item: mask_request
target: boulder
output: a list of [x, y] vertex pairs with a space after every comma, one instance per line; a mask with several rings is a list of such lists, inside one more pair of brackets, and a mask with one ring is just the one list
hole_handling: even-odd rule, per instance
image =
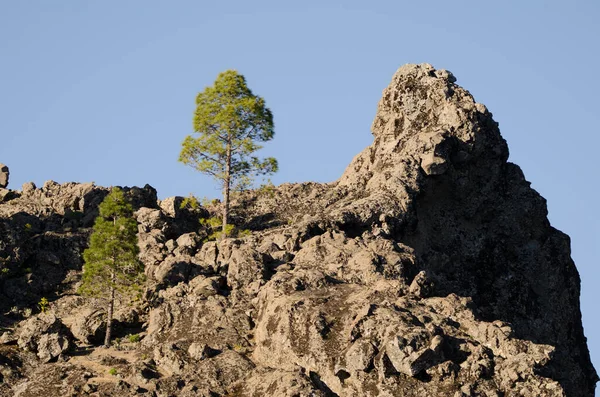
[[434, 286], [432, 281], [427, 277], [427, 273], [424, 271], [420, 271], [415, 277], [411, 283], [409, 287], [410, 293], [423, 298], [428, 297], [432, 295], [433, 288]]
[[165, 344], [154, 347], [154, 361], [163, 368], [170, 372], [168, 373], [180, 374], [189, 363], [186, 352], [177, 345], [175, 344]]
[[192, 279], [189, 283], [190, 290], [192, 293], [204, 298], [211, 296], [216, 295], [222, 290], [226, 289], [226, 282], [224, 277], [219, 276], [207, 277], [201, 275]]
[[123, 187], [122, 189], [128, 199], [131, 203], [134, 209], [138, 209], [143, 207], [152, 208], [157, 208], [158, 206], [157, 192], [153, 187], [147, 184], [143, 188], [137, 187]]
[[214, 357], [220, 353], [220, 350], [214, 349], [209, 346], [205, 344], [196, 343], [192, 343], [188, 349], [188, 352], [191, 357], [196, 360], [202, 360]]
[[17, 343], [20, 349], [36, 353], [39, 358], [44, 362], [48, 362], [55, 359], [60, 355], [69, 349], [72, 343], [72, 336], [70, 332], [64, 325], [54, 314], [42, 314], [32, 317], [20, 325], [17, 335], [18, 335]]
[[355, 372], [368, 370], [373, 364], [373, 360], [377, 352], [372, 342], [364, 339], [360, 339], [351, 345], [345, 354], [345, 363], [344, 369], [351, 373]]
[[163, 287], [176, 285], [180, 282], [184, 282], [197, 275], [201, 269], [195, 262], [193, 258], [188, 256], [169, 256], [157, 266], [153, 268], [153, 278], [159, 285]]
[[439, 335], [430, 340], [430, 336], [423, 330], [419, 330], [415, 332], [406, 331], [394, 337], [385, 346], [385, 354], [397, 372], [405, 374], [413, 377], [425, 370], [444, 360], [441, 348], [443, 338]]
[[0, 188], [0, 203], [7, 202], [14, 199], [19, 197], [19, 193], [15, 191], [3, 188]]
[[165, 225], [165, 221], [164, 217], [162, 213], [159, 209], [143, 207], [136, 211], [135, 215], [138, 223], [142, 228], [141, 232], [148, 232], [153, 229], [157, 229], [161, 230]]
[[181, 255], [186, 255], [193, 256], [196, 252], [200, 239], [197, 233], [192, 232], [184, 234], [177, 238], [176, 243], [176, 247], [174, 250], [174, 255], [178, 256]]
[[54, 359], [60, 356], [63, 352], [67, 351], [70, 345], [69, 339], [64, 336], [57, 333], [53, 333], [51, 334], [45, 334], [41, 335], [37, 341], [37, 357], [44, 362], [49, 362]]
[[81, 342], [88, 344], [99, 344], [103, 342], [104, 334], [106, 330], [106, 317], [103, 311], [91, 308], [84, 308], [76, 312], [74, 321], [70, 326], [71, 332], [75, 338]]
[[34, 182], [27, 182], [22, 185], [22, 194], [25, 195], [30, 195], [35, 192], [37, 188]]
[[263, 282], [268, 272], [268, 268], [264, 261], [263, 255], [257, 251], [247, 246], [240, 246], [236, 244], [232, 244], [227, 247], [223, 247], [226, 242], [220, 246], [226, 249], [231, 249], [228, 256], [223, 256], [223, 263], [227, 265], [228, 269], [227, 276], [227, 280], [231, 288], [237, 291], [254, 295], [257, 293], [260, 286]]
[[179, 196], [170, 197], [163, 200], [159, 202], [159, 206], [162, 212], [167, 216], [173, 218], [178, 218], [182, 210], [181, 205], [184, 199], [183, 197]]
[[9, 180], [9, 170], [8, 166], [4, 165], [5, 164], [0, 163], [0, 188], [5, 188], [8, 186]]

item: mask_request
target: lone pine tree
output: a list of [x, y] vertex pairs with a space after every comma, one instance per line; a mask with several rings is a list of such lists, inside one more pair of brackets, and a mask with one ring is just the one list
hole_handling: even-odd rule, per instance
[[83, 252], [84, 264], [82, 283], [80, 290], [81, 294], [104, 299], [107, 306], [107, 323], [104, 344], [107, 348], [110, 344], [115, 301], [118, 293], [123, 300], [131, 297], [134, 292], [139, 289], [144, 277], [143, 265], [138, 259], [139, 249], [137, 243], [137, 222], [133, 218], [133, 208], [126, 200], [123, 191], [114, 187], [99, 206], [99, 215], [96, 219], [90, 239], [89, 247]]
[[252, 154], [263, 147], [257, 143], [271, 140], [274, 136], [273, 114], [265, 105], [264, 99], [253, 94], [247, 86], [244, 76], [231, 69], [219, 74], [213, 86], [208, 87], [197, 95], [194, 119], [194, 128], [195, 136], [188, 135], [183, 141], [179, 161], [211, 176], [221, 184], [223, 193], [222, 226], [222, 236], [226, 235], [229, 218], [230, 190], [236, 182], [242, 181], [246, 182], [256, 176], [276, 172], [278, 168], [276, 159], [271, 156], [262, 160]]

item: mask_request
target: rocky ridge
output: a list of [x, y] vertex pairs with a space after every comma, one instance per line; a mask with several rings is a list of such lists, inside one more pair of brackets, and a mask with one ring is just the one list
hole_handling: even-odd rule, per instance
[[[0, 205], [0, 395], [31, 396], [43, 395], [265, 396], [592, 396], [598, 378], [589, 358], [579, 310], [579, 275], [570, 257], [569, 238], [548, 223], [545, 200], [528, 184], [518, 166], [508, 162], [508, 149], [490, 112], [457, 83], [452, 73], [424, 64], [400, 67], [383, 93], [372, 128], [375, 142], [355, 157], [339, 180], [330, 184], [290, 184], [240, 193], [233, 204], [233, 222], [253, 231], [249, 237], [208, 242], [198, 219], [210, 216], [211, 208], [181, 208], [182, 197], [159, 201], [152, 187], [126, 189], [136, 209], [140, 247], [148, 281], [145, 297], [134, 306], [120, 309], [116, 336], [139, 335], [141, 342], [124, 340], [112, 349], [98, 349], [104, 325], [101, 307], [74, 295], [80, 277], [81, 257], [98, 205], [109, 190], [89, 184], [25, 184], [20, 192], [1, 188]], [[32, 309], [43, 295], [52, 301], [44, 314]]]

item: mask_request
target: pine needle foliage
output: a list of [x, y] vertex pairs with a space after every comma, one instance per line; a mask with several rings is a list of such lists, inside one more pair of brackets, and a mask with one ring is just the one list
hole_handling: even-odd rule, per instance
[[117, 294], [124, 299], [129, 298], [138, 291], [144, 280], [144, 270], [143, 265], [138, 259], [139, 253], [137, 231], [137, 223], [133, 216], [132, 206], [127, 201], [122, 190], [114, 187], [99, 206], [99, 215], [96, 219], [90, 239], [89, 246], [83, 253], [84, 267], [81, 286], [79, 292], [83, 295], [104, 299], [107, 305], [107, 325], [105, 341], [105, 347], [110, 345], [114, 307]]
[[273, 113], [266, 107], [264, 99], [253, 94], [247, 86], [245, 77], [232, 69], [219, 74], [213, 86], [208, 87], [197, 95], [194, 119], [194, 136], [190, 135], [183, 140], [179, 161], [194, 168], [199, 172], [212, 176], [223, 188], [223, 199], [222, 232], [226, 235], [228, 229], [230, 190], [241, 182], [246, 183], [255, 176], [275, 173], [278, 168], [277, 160], [272, 157], [260, 159], [252, 154], [263, 147], [258, 143], [271, 140], [274, 136]]

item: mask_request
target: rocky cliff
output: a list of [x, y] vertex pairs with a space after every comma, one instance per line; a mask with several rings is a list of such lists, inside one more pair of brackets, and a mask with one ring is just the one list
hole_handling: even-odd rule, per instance
[[[20, 192], [0, 188], [0, 396], [134, 395], [170, 396], [593, 396], [597, 376], [590, 360], [579, 311], [579, 276], [570, 256], [570, 238], [548, 224], [545, 200], [529, 186], [518, 166], [508, 162], [508, 149], [490, 112], [459, 85], [452, 74], [425, 64], [400, 67], [383, 94], [372, 128], [374, 143], [356, 156], [337, 182], [292, 184], [236, 194], [233, 205], [233, 222], [253, 231], [248, 237], [209, 242], [198, 219], [209, 216], [212, 208], [181, 209], [181, 197], [158, 201], [152, 187], [127, 189], [139, 224], [139, 242], [148, 280], [145, 296], [132, 307], [122, 307], [118, 314], [117, 343], [110, 349], [99, 348], [104, 324], [101, 306], [74, 294], [80, 278], [81, 258], [98, 206], [108, 190], [94, 185], [46, 183], [41, 189], [27, 183]], [[42, 296], [50, 300], [49, 308], [40, 314], [36, 304]]]

